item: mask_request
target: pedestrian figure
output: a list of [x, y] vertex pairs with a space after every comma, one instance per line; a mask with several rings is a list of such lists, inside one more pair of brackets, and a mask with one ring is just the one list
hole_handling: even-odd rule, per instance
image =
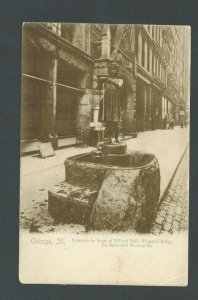
[[174, 118], [171, 118], [170, 127], [173, 131], [174, 128]]
[[123, 83], [123, 80], [118, 78], [118, 75], [119, 71], [117, 66], [113, 65], [112, 64], [112, 68], [110, 70], [110, 76], [112, 77], [104, 77], [100, 78], [100, 83], [102, 83], [103, 91], [103, 96], [100, 103], [99, 108], [98, 122], [103, 122], [105, 123], [108, 140], [108, 143], [112, 143], [112, 136], [114, 132], [115, 142], [119, 144], [118, 135], [118, 125], [121, 119], [121, 108], [120, 93], [120, 89]]
[[167, 113], [166, 119], [167, 125], [166, 123], [166, 128], [169, 129], [171, 128], [171, 119], [169, 113]]
[[163, 126], [165, 130], [167, 127], [167, 116], [165, 116], [164, 119]]
[[182, 129], [184, 124], [183, 123], [183, 118], [181, 121], [181, 127]]

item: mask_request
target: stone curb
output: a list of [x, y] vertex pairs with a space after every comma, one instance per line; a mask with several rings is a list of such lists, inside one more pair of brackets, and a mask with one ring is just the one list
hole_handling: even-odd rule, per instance
[[175, 175], [176, 171], [177, 171], [180, 164], [189, 146], [189, 143], [184, 150], [184, 152], [182, 154], [180, 159], [179, 160], [178, 165], [177, 163], [176, 167], [171, 176], [170, 179], [167, 184], [164, 188], [160, 196], [158, 207], [160, 206], [167, 192], [168, 188], [169, 188], [172, 181]]

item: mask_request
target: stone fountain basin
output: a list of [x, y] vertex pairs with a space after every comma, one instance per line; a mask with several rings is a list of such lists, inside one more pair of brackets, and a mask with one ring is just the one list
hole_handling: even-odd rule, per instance
[[148, 168], [151, 163], [156, 159], [154, 155], [149, 153], [146, 153], [138, 151], [136, 151], [127, 154], [131, 157], [130, 163], [126, 166], [121, 166], [120, 164], [116, 165], [107, 165], [103, 164], [101, 158], [96, 158], [94, 153], [87, 153], [78, 155], [68, 158], [65, 162], [65, 179], [68, 183], [93, 189], [100, 189], [107, 171], [110, 170], [113, 172], [117, 170], [122, 170], [122, 172], [126, 172], [139, 169], [137, 170]]
[[121, 166], [121, 158], [117, 165], [106, 165], [102, 163], [102, 159], [94, 153], [86, 153], [68, 158], [65, 162], [65, 181], [54, 187], [49, 191], [48, 206], [51, 215], [57, 222], [72, 223], [79, 223], [85, 225], [90, 230], [116, 230], [120, 231], [133, 230], [147, 232], [152, 224], [159, 199], [160, 191], [160, 171], [157, 159], [154, 154], [136, 151], [129, 153], [130, 159], [128, 165]]

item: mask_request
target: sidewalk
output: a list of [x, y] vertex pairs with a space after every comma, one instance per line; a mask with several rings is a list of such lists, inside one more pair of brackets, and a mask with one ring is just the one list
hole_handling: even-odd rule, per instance
[[86, 147], [82, 148], [78, 147], [68, 147], [70, 148], [66, 148], [55, 151], [55, 156], [44, 158], [39, 157], [39, 155], [37, 154], [29, 156], [21, 157], [21, 169], [20, 167], [21, 173], [21, 177], [38, 173], [38, 174], [43, 171], [62, 165], [64, 169], [64, 162], [66, 158], [72, 156], [80, 154], [94, 150], [96, 148], [90, 147]]

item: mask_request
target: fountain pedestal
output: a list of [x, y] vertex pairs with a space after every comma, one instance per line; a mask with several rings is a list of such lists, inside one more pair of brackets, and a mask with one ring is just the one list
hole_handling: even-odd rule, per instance
[[102, 163], [106, 165], [113, 165], [122, 166], [120, 167], [128, 166], [130, 165], [131, 155], [130, 153], [127, 153], [127, 145], [125, 144], [103, 144], [102, 151]]

